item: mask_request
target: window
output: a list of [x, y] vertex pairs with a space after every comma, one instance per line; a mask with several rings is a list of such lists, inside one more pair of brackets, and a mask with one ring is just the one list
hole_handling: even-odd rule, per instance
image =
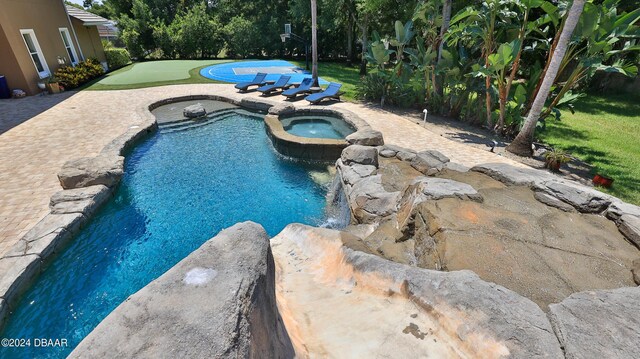
[[78, 58], [70, 36], [69, 32], [67, 28], [59, 28], [60, 33], [65, 47], [71, 63], [75, 66], [78, 62]]
[[36, 69], [38, 71], [40, 78], [48, 77], [50, 73], [42, 52], [39, 45], [34, 32], [32, 29], [28, 29], [24, 30], [20, 30], [21, 33], [25, 42], [25, 44]]

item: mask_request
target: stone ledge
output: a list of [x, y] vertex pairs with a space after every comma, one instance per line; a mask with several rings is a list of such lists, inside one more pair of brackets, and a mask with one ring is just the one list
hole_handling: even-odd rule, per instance
[[544, 181], [543, 183], [537, 183], [533, 185], [534, 189], [545, 193], [555, 198], [572, 206], [580, 212], [585, 213], [601, 213], [606, 210], [611, 203], [611, 196], [607, 195], [592, 188], [575, 183], [555, 179], [557, 180]]
[[110, 188], [103, 185], [98, 185], [61, 191], [55, 193], [50, 200], [51, 214], [81, 213], [87, 217], [91, 217], [99, 207], [109, 199], [113, 191]]
[[32, 254], [16, 257], [5, 257], [0, 260], [0, 273], [4, 273], [0, 279], [0, 298], [4, 300], [5, 310], [7, 310], [24, 290], [29, 282], [33, 280], [41, 268], [41, 259], [38, 255]]
[[132, 126], [123, 134], [119, 136], [104, 147], [100, 154], [110, 156], [123, 156], [139, 141], [146, 136], [156, 131], [157, 129], [157, 124], [155, 119], [147, 120], [141, 124]]
[[553, 180], [554, 176], [551, 174], [531, 168], [521, 168], [502, 163], [488, 163], [486, 164], [477, 165], [471, 168], [471, 171], [483, 173], [496, 180], [504, 183], [508, 185], [516, 185], [531, 186], [538, 183], [542, 183], [548, 180]]
[[631, 242], [640, 249], [640, 217], [632, 216], [634, 215], [624, 214], [618, 221], [618, 228], [621, 233]]
[[[60, 248], [65, 246], [72, 237], [77, 234], [83, 224], [87, 221], [87, 217], [78, 212], [69, 214], [50, 214], [46, 216], [39, 222], [22, 238], [12, 246], [0, 261], [0, 298], [4, 299], [4, 304], [8, 309], [12, 307], [18, 298], [27, 288], [37, 276], [41, 267], [41, 263], [45, 261]], [[4, 324], [3, 319], [0, 315], [0, 328]]]
[[610, 290], [581, 292], [573, 294], [558, 304], [549, 305], [550, 311], [549, 316], [554, 329], [563, 347], [567, 358], [640, 358], [640, 301], [640, 286]]
[[71, 354], [71, 358], [138, 357], [194, 357], [275, 358], [294, 357], [293, 348], [284, 328], [276, 305], [275, 290], [275, 269], [268, 236], [260, 225], [250, 222], [244, 222], [222, 231], [158, 278], [127, 299], [105, 318], [78, 346]]

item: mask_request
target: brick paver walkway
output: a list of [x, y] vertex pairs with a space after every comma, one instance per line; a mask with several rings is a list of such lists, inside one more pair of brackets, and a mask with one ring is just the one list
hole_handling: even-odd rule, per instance
[[[12, 123], [4, 133], [0, 134], [0, 256], [44, 216], [49, 212], [48, 204], [50, 196], [61, 188], [56, 176], [64, 162], [76, 158], [97, 155], [105, 145], [139, 121], [135, 114], [138, 108], [166, 98], [188, 95], [217, 94], [239, 99], [249, 96], [259, 96], [255, 93], [237, 94], [232, 85], [214, 84], [198, 84], [194, 85], [178, 85], [132, 90], [112, 91], [85, 91], [77, 93], [47, 110], [17, 125], [11, 119], [16, 113], [38, 113], [43, 105], [56, 102], [55, 96], [34, 97], [24, 100], [0, 100], [0, 123]], [[506, 162], [517, 165], [514, 161], [452, 141], [437, 135], [405, 118], [374, 108], [359, 104], [339, 103], [330, 105], [350, 110], [368, 122], [373, 128], [383, 132], [386, 142], [417, 150], [436, 149], [448, 156], [454, 161], [467, 166], [487, 162]], [[307, 106], [306, 101], [297, 101], [298, 106]], [[269, 99], [276, 101], [282, 100], [279, 95]], [[69, 92], [58, 96], [70, 96]]]

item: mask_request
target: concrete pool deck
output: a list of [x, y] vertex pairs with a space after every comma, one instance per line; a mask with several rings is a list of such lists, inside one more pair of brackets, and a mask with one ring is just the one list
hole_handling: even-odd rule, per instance
[[[260, 96], [254, 92], [238, 94], [231, 84], [188, 84], [129, 90], [97, 91], [85, 91], [79, 92], [50, 108], [0, 134], [0, 237], [0, 257], [32, 227], [49, 212], [49, 200], [52, 194], [62, 189], [57, 174], [65, 162], [77, 158], [95, 156], [112, 140], [143, 121], [137, 114], [137, 109], [171, 97], [198, 95], [218, 95], [238, 100]], [[401, 146], [418, 151], [436, 149], [458, 163], [467, 166], [490, 162], [499, 162], [519, 166], [524, 166], [512, 160], [444, 138], [405, 118], [368, 105], [344, 102], [310, 106], [305, 100], [295, 101], [296, 107], [333, 108], [345, 109], [357, 114], [374, 129], [382, 132], [387, 143]], [[28, 102], [21, 100], [0, 100], [0, 125], [13, 122], [13, 114], [25, 112], [41, 105], [49, 96], [40, 98], [31, 97]], [[271, 96], [266, 101], [281, 102], [284, 98], [280, 96]], [[68, 93], [51, 97], [63, 96], [68, 97]]]

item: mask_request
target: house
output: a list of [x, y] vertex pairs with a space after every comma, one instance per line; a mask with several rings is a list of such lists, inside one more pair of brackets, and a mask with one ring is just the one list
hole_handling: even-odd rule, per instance
[[32, 95], [41, 92], [37, 84], [50, 76], [62, 65], [74, 65], [87, 58], [97, 58], [106, 67], [106, 59], [97, 28], [100, 25], [109, 24], [108, 20], [80, 9], [64, 5], [64, 0], [0, 0], [0, 74], [5, 76], [11, 89], [19, 88]]

